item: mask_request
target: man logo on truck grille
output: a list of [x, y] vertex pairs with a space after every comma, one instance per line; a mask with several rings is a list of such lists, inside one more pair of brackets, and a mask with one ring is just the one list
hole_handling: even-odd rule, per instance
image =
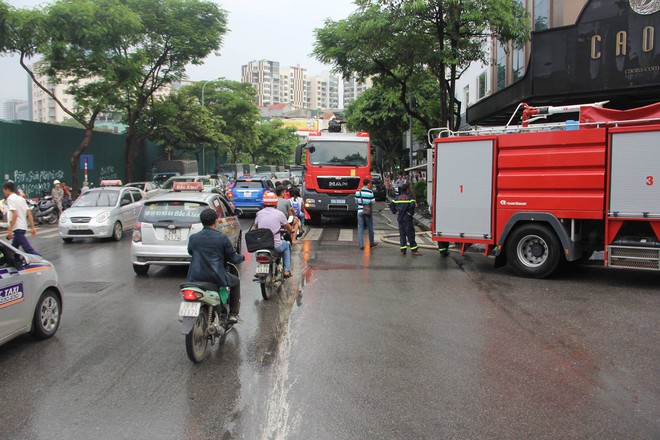
[[329, 187], [349, 187], [349, 182], [345, 181], [331, 181], [327, 183]]
[[630, 5], [633, 10], [637, 13], [641, 15], [651, 15], [660, 10], [660, 0], [629, 0]]

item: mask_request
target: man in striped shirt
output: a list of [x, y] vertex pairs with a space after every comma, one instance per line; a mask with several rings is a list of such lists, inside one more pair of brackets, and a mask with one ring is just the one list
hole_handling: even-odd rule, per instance
[[[369, 237], [370, 247], [374, 247], [378, 245], [374, 240], [373, 217], [373, 206], [375, 199], [373, 192], [371, 189], [371, 179], [365, 178], [363, 182], [363, 187], [355, 193], [355, 197], [357, 205], [358, 241], [360, 249], [364, 249], [364, 239], [363, 241], [364, 224], [366, 223], [368, 229]], [[371, 212], [365, 213], [364, 206], [368, 206], [367, 210]]]

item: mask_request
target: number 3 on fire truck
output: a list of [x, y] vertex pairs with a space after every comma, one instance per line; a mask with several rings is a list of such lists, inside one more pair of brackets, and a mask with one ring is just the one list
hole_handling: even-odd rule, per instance
[[647, 176], [646, 179], [646, 185], [649, 186], [653, 186], [654, 184], [654, 177], [652, 176]]

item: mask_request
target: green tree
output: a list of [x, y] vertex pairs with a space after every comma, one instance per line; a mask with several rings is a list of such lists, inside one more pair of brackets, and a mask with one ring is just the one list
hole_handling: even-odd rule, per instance
[[[123, 81], [123, 77], [105, 75], [111, 58], [109, 42], [134, 37], [140, 20], [120, 3], [101, 1], [92, 2], [85, 0], [62, 0], [46, 8], [12, 10], [9, 14], [9, 42], [6, 46], [7, 51], [18, 54], [20, 64], [39, 88], [56, 102], [77, 126], [86, 130], [82, 140], [72, 154], [70, 160], [73, 187], [78, 188], [78, 159], [90, 143], [96, 119], [100, 112], [110, 109], [110, 105]], [[66, 84], [67, 92], [75, 96], [75, 106], [66, 106], [52, 91], [50, 84]], [[41, 54], [42, 60], [28, 67], [27, 60]], [[45, 74], [48, 79], [47, 84], [39, 80], [37, 74]]]
[[9, 7], [5, 2], [0, 1], [0, 53], [5, 52], [8, 41], [8, 25]]
[[187, 90], [191, 86], [185, 86], [182, 90], [173, 92], [164, 98], [155, 100], [145, 113], [145, 117], [140, 119], [140, 123], [137, 128], [139, 135], [148, 131], [151, 140], [164, 149], [169, 157], [175, 149], [182, 150], [197, 151], [202, 143], [211, 146], [217, 146], [223, 137], [222, 131], [225, 125], [222, 119], [214, 116], [209, 108], [200, 105], [198, 101]]
[[[426, 130], [438, 125], [458, 128], [460, 121], [461, 103], [455, 100], [455, 85], [463, 70], [473, 61], [489, 62], [484, 49], [489, 37], [493, 36], [502, 41], [511, 40], [518, 44], [526, 41], [529, 35], [529, 21], [523, 7], [517, 2], [506, 0], [356, 0], [359, 9], [346, 19], [337, 21], [327, 20], [323, 28], [317, 29], [314, 54], [320, 61], [331, 64], [346, 77], [355, 75], [360, 79], [371, 77], [388, 81], [398, 87], [399, 100], [409, 114], [421, 123]], [[429, 73], [435, 78], [439, 109], [438, 117], [430, 121], [411, 104], [411, 94], [420, 83], [425, 81], [425, 73]]]
[[260, 118], [259, 111], [255, 104], [256, 100], [256, 92], [252, 84], [226, 80], [218, 80], [206, 84], [202, 82], [192, 85], [188, 92], [196, 97], [201, 104], [202, 98], [202, 88], [204, 88], [204, 104], [215, 117], [225, 122], [222, 135], [214, 146], [216, 150], [215, 169], [219, 168], [217, 150], [226, 150], [229, 154], [229, 162], [238, 164], [242, 154], [249, 154], [251, 146], [255, 144], [257, 125]]
[[126, 180], [131, 180], [132, 165], [142, 143], [152, 133], [138, 129], [149, 125], [139, 123], [154, 100], [154, 93], [170, 85], [183, 78], [186, 66], [190, 64], [201, 64], [208, 55], [219, 50], [222, 44], [224, 35], [227, 31], [226, 12], [210, 1], [196, 0], [106, 0], [121, 2], [140, 18], [140, 28], [136, 39], [126, 43], [118, 41], [113, 49], [117, 70], [110, 73], [125, 78], [113, 106], [124, 113], [127, 127], [125, 152], [126, 170]]
[[294, 155], [296, 146], [299, 142], [295, 128], [291, 127], [285, 127], [283, 122], [278, 119], [272, 119], [262, 123], [257, 126], [257, 140], [252, 158], [253, 163], [262, 163], [280, 165], [285, 165], [291, 162]]

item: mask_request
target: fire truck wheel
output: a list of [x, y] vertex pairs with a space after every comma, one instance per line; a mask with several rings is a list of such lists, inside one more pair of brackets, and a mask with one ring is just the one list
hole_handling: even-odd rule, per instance
[[544, 225], [529, 224], [525, 224], [516, 229], [508, 239], [507, 250], [507, 263], [512, 270], [521, 276], [533, 278], [544, 278], [550, 276], [557, 268], [562, 257], [560, 243], [555, 233], [548, 227]]

